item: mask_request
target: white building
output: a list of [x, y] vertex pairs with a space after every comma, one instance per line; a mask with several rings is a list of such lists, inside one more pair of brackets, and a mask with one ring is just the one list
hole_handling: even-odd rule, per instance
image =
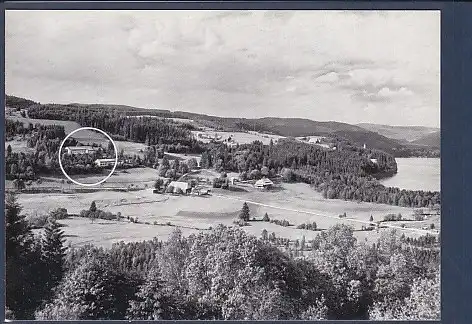
[[115, 162], [115, 159], [97, 159], [96, 161], [95, 159], [95, 164], [99, 167], [103, 167], [114, 166]]
[[191, 189], [191, 185], [187, 182], [173, 181], [168, 185], [171, 186], [174, 188], [174, 192], [176, 192], [177, 188], [179, 188], [185, 193], [190, 193]]
[[377, 159], [371, 158], [370, 161], [375, 164], [379, 163], [378, 162]]
[[266, 178], [263, 178], [257, 181], [256, 182], [254, 186], [257, 188], [270, 188], [274, 184], [270, 179]]
[[90, 154], [95, 152], [99, 149], [98, 148], [90, 146], [74, 146], [70, 147], [66, 147], [65, 149], [68, 155], [77, 154]]

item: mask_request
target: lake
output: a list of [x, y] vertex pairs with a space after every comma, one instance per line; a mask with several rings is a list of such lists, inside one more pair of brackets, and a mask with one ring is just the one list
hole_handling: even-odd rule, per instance
[[440, 191], [440, 158], [396, 158], [398, 173], [394, 176], [390, 178], [384, 179], [380, 182], [385, 186], [390, 187], [397, 187], [401, 189], [414, 190], [436, 191]]

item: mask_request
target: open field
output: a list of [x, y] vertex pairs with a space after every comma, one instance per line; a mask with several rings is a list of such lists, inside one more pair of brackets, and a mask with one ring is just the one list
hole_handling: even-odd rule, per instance
[[17, 136], [16, 138], [10, 141], [5, 141], [5, 148], [7, 148], [9, 144], [11, 147], [13, 152], [32, 153], [34, 153], [36, 149], [27, 147], [27, 141], [22, 139], [21, 137]]
[[[114, 174], [105, 182], [98, 187], [111, 187], [122, 188], [132, 184], [137, 187], [145, 188], [145, 186], [152, 187], [155, 181], [159, 176], [157, 170], [150, 168], [130, 168], [132, 169], [120, 170], [115, 170]], [[34, 182], [30, 187], [33, 188], [50, 188], [67, 189], [84, 188], [72, 183], [68, 184], [64, 175], [59, 176], [41, 177], [41, 183]], [[83, 183], [94, 183], [100, 181], [108, 174], [110, 170], [104, 170], [103, 175], [79, 176], [72, 176], [73, 179]], [[6, 189], [12, 189], [13, 185], [12, 181], [6, 179], [5, 184]]]
[[[63, 230], [67, 240], [73, 246], [79, 246], [87, 244], [91, 244], [108, 248], [114, 243], [122, 241], [127, 242], [131, 242], [139, 240], [151, 240], [155, 237], [161, 240], [166, 240], [168, 236], [172, 233], [175, 227], [167, 226], [162, 226], [132, 223], [127, 221], [117, 221], [97, 220], [93, 223], [88, 219], [78, 217], [74, 217], [58, 222], [66, 226], [61, 228]], [[198, 231], [193, 229], [180, 228], [185, 236]], [[33, 230], [38, 234], [42, 230]]]
[[179, 161], [183, 161], [185, 162], [192, 158], [194, 158], [196, 159], [198, 164], [200, 164], [201, 156], [200, 154], [185, 154], [175, 153], [165, 152], [165, 156], [166, 155], [168, 159], [176, 159], [176, 157]]
[[[266, 211], [271, 219], [286, 220], [295, 226], [283, 227], [275, 224], [259, 221], [250, 222], [250, 226], [242, 227], [249, 233], [259, 236], [264, 228], [278, 236], [293, 239], [300, 239], [303, 235], [308, 239], [314, 238], [317, 232], [295, 228], [298, 224], [315, 221], [321, 231], [339, 223], [346, 223], [356, 229], [355, 234], [358, 239], [371, 241], [377, 239], [379, 234], [377, 231], [359, 231], [363, 224], [351, 222], [347, 219], [337, 218], [339, 214], [346, 212], [348, 218], [365, 221], [373, 214], [374, 221], [382, 220], [384, 215], [391, 213], [402, 213], [404, 218], [410, 218], [413, 210], [406, 208], [377, 204], [351, 202], [339, 200], [327, 200], [304, 184], [283, 184], [282, 190], [271, 192], [255, 190], [248, 185], [242, 193], [216, 189], [213, 196], [202, 197], [153, 194], [151, 189], [132, 192], [101, 192], [70, 194], [20, 194], [19, 201], [24, 209], [24, 213], [32, 215], [46, 213], [58, 207], [66, 207], [71, 214], [76, 214], [84, 209], [88, 209], [93, 200], [99, 209], [116, 213], [120, 212], [123, 216], [137, 217], [140, 222], [158, 223], [163, 224], [168, 222], [176, 226], [204, 229], [220, 224], [231, 225], [241, 209], [243, 201], [250, 201], [272, 206], [270, 207], [248, 203], [252, 217], [260, 220]], [[99, 222], [109, 224], [100, 226], [83, 219], [78, 220], [70, 219], [61, 221], [67, 225], [66, 234], [75, 235], [72, 242], [79, 243], [89, 241], [102, 245], [108, 245], [108, 241], [133, 240], [138, 241], [168, 234], [172, 227], [141, 224], [132, 224]], [[404, 223], [409, 227], [420, 228], [433, 222], [439, 229], [439, 216], [424, 222], [404, 221], [397, 224]], [[404, 231], [405, 235], [417, 236], [421, 233]], [[308, 211], [313, 214], [298, 212], [294, 210]], [[294, 209], [289, 211], [271, 207]]]
[[263, 144], [268, 145], [272, 139], [274, 143], [279, 139], [284, 137], [276, 135], [264, 134], [256, 132], [226, 132], [209, 130], [204, 132], [200, 131], [192, 131], [193, 135], [199, 140], [205, 143], [211, 142], [209, 138], [201, 138], [197, 136], [200, 134], [204, 134], [208, 136], [214, 136], [221, 137], [222, 142], [232, 136], [234, 142], [240, 144], [244, 144], [251, 143], [257, 140], [262, 142]]

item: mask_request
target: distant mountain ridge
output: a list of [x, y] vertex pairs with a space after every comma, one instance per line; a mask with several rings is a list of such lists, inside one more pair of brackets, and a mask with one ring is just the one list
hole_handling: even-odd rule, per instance
[[[118, 114], [129, 116], [150, 115], [165, 118], [176, 118], [193, 120], [197, 126], [204, 126], [227, 131], [255, 131], [275, 134], [287, 137], [297, 137], [315, 135], [341, 137], [356, 145], [361, 146], [365, 145], [369, 148], [379, 149], [388, 153], [394, 154], [403, 150], [408, 150], [412, 148], [425, 147], [434, 142], [435, 137], [422, 139], [425, 136], [439, 129], [417, 126], [394, 126], [370, 124], [362, 124], [354, 125], [346, 123], [333, 121], [318, 121], [302, 118], [269, 117], [249, 119], [247, 118], [221, 117], [195, 113], [190, 112], [140, 108], [125, 105], [107, 104], [87, 104], [71, 103], [63, 106], [97, 110], [106, 109]], [[23, 109], [29, 104], [39, 104], [29, 100], [6, 95], [6, 105], [15, 108], [20, 102]], [[407, 143], [416, 139], [417, 143]], [[47, 106], [54, 106], [57, 104], [50, 104]]]
[[397, 140], [407, 142], [412, 142], [418, 140], [423, 137], [436, 132], [439, 132], [439, 128], [420, 126], [396, 126], [386, 125], [367, 123], [361, 123], [356, 125], [369, 131], [378, 133], [386, 137]]

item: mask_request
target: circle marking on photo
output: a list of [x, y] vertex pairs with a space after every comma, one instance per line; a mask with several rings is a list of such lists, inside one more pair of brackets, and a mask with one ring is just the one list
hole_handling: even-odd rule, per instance
[[[82, 186], [89, 187], [96, 186], [106, 181], [114, 172], [118, 164], [118, 153], [116, 144], [113, 140], [107, 133], [100, 129], [92, 127], [82, 127], [73, 131], [66, 136], [61, 143], [59, 149], [59, 153], [58, 157], [59, 161], [59, 165], [63, 174], [65, 175], [67, 179], [76, 184]], [[98, 182], [89, 184], [85, 183], [81, 183], [71, 178], [65, 171], [62, 164], [62, 159], [61, 152], [64, 144], [66, 140], [74, 134], [78, 132], [84, 130], [90, 130], [98, 132], [104, 135], [110, 140], [113, 145], [115, 154], [115, 162], [113, 167], [111, 171], [105, 178]]]

